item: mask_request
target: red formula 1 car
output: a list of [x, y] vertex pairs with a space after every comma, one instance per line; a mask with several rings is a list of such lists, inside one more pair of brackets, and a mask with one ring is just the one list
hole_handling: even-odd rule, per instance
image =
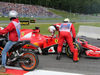
[[[41, 49], [40, 53], [46, 54], [51, 53], [56, 53], [57, 52], [58, 40], [58, 35], [51, 37], [53, 36], [49, 36], [40, 34], [40, 31], [38, 27], [35, 28], [37, 29], [23, 29], [19, 32], [21, 32], [21, 39], [19, 40], [29, 40], [32, 42], [30, 43], [40, 47]], [[82, 52], [85, 51], [87, 56], [94, 57], [100, 57], [100, 48], [89, 44], [87, 40], [84, 38], [78, 38], [75, 43], [73, 43], [75, 47], [77, 47], [79, 55], [81, 55]], [[62, 52], [62, 53], [66, 53], [69, 57], [72, 57], [72, 54], [68, 45], [66, 41], [65, 41], [63, 45]], [[26, 50], [31, 50], [37, 52], [38, 52], [37, 48], [34, 47], [30, 45], [26, 45], [22, 48]]]
[[87, 39], [83, 38], [78, 38], [78, 40], [77, 40], [81, 45], [85, 51], [85, 52], [88, 57], [92, 57], [99, 58], [100, 56], [100, 48], [92, 45], [90, 44], [89, 43]]
[[[52, 36], [54, 37], [40, 34], [40, 30], [39, 27], [34, 28], [36, 29], [23, 29], [19, 32], [21, 32], [21, 36], [20, 40], [30, 40], [31, 43], [35, 45], [40, 47], [41, 49], [41, 51], [40, 51], [42, 54], [55, 53], [57, 52], [58, 40], [58, 35]], [[66, 42], [66, 40], [64, 44], [63, 43], [62, 53], [66, 53], [69, 57], [72, 57], [72, 54], [69, 47]], [[27, 44], [28, 45], [23, 46], [23, 49], [26, 50], [31, 50], [37, 52], [38, 52], [37, 48], [36, 48], [32, 46]], [[79, 55], [81, 54], [82, 50], [81, 44], [76, 41], [77, 42], [73, 43], [78, 49]]]

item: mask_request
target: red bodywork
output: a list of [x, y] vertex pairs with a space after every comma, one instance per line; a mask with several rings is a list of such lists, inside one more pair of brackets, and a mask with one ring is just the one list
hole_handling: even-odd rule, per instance
[[100, 48], [89, 44], [87, 43], [89, 42], [85, 41], [83, 42], [78, 39], [77, 41], [82, 45], [82, 47], [89, 49], [89, 50], [86, 51], [86, 55], [88, 56], [95, 57], [100, 57]]
[[[41, 35], [39, 32], [41, 31], [38, 29], [24, 29], [20, 30], [21, 35], [20, 40], [30, 40], [31, 43], [35, 45], [40, 47], [41, 49], [54, 45], [58, 43], [58, 36], [53, 37], [45, 35]], [[36, 48], [30, 45], [26, 45], [22, 48], [32, 49], [36, 49]]]

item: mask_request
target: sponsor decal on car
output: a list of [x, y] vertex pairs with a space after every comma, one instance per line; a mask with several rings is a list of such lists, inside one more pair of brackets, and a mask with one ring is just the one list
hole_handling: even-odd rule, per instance
[[54, 47], [50, 47], [48, 50], [48, 53], [54, 53], [55, 52]]
[[22, 32], [21, 35], [24, 36], [24, 32]]

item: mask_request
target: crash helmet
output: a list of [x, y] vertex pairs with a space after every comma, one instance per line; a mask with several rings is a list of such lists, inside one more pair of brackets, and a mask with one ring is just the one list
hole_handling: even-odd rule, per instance
[[9, 18], [10, 20], [15, 19], [16, 19], [18, 15], [17, 11], [13, 10], [12, 9], [9, 13]]
[[0, 30], [3, 30], [4, 28], [5, 27], [0, 27]]
[[56, 28], [54, 26], [50, 26], [48, 29], [50, 33], [51, 33], [55, 32]]
[[62, 21], [65, 23], [69, 23], [71, 21], [67, 18], [66, 18]]

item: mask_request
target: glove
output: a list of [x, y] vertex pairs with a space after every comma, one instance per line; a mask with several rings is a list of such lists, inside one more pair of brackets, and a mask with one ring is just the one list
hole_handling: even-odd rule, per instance
[[73, 38], [73, 42], [75, 42], [75, 38]]

